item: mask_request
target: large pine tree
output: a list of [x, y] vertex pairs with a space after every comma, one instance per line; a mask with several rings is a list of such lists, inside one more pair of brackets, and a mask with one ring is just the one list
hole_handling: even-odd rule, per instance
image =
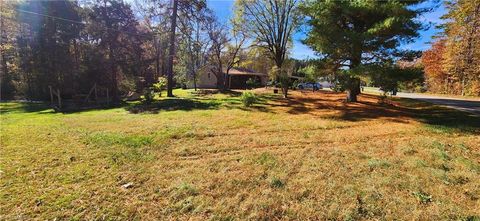
[[305, 41], [312, 49], [338, 65], [341, 69], [345, 69], [349, 76], [343, 84], [347, 92], [347, 101], [355, 102], [360, 91], [360, 82], [359, 75], [371, 64], [378, 65], [386, 61], [393, 59], [401, 54], [398, 48], [403, 42], [410, 42], [418, 36], [418, 31], [422, 28], [422, 24], [414, 19], [424, 11], [416, 6], [424, 0], [409, 0], [405, 1], [393, 0], [380, 1], [372, 0], [350, 0], [346, 1], [330, 0], [313, 0], [305, 2], [303, 10], [307, 17], [310, 30]]

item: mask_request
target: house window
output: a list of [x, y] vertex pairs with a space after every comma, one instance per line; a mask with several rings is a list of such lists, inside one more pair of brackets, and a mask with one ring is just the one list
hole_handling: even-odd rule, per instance
[[210, 73], [208, 73], [208, 77], [210, 80]]

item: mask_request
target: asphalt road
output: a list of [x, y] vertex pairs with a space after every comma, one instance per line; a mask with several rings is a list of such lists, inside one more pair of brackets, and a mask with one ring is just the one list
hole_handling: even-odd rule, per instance
[[472, 113], [480, 117], [480, 99], [457, 98], [451, 97], [446, 97], [430, 95], [423, 94], [409, 93], [397, 93], [398, 98], [399, 97], [417, 99], [439, 105], [467, 112]]

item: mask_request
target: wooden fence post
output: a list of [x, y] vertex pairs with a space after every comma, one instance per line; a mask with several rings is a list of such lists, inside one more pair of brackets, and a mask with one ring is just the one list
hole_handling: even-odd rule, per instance
[[51, 102], [51, 106], [53, 106], [53, 97], [52, 88], [49, 84], [48, 88], [49, 87]]
[[97, 85], [95, 82], [94, 86], [95, 100], [96, 104], [98, 104], [97, 88]]
[[109, 106], [109, 90], [107, 87], [106, 91], [107, 99], [107, 106]]
[[90, 90], [87, 95], [84, 101], [84, 103], [87, 103], [89, 100], [92, 93], [93, 92], [95, 91], [95, 97], [96, 95], [96, 88], [95, 83], [94, 85]]
[[58, 99], [59, 109], [63, 108], [62, 107], [61, 98], [60, 94], [60, 90], [58, 89], [57, 88], [57, 93]]

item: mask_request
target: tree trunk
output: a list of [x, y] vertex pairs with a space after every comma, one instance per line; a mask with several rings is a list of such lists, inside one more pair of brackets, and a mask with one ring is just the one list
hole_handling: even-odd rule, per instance
[[360, 79], [356, 78], [355, 78], [354, 87], [353, 87], [355, 91], [356, 95], [357, 95], [361, 94], [361, 89], [360, 82], [361, 84]]
[[199, 58], [198, 51], [197, 54], [195, 64], [195, 68], [192, 74], [193, 74], [193, 82], [194, 90], [197, 91], [197, 73], [199, 69], [200, 66], [199, 61], [200, 63]]
[[114, 52], [111, 44], [109, 47], [109, 54], [111, 73], [111, 82], [112, 100], [115, 102], [119, 101], [118, 90], [117, 74], [116, 67], [116, 63], [114, 57]]
[[77, 41], [77, 39], [73, 39], [74, 55], [74, 60], [75, 64], [74, 65], [75, 69], [74, 73], [75, 72], [71, 77], [72, 82], [71, 83], [71, 87], [75, 90], [77, 89], [75, 81], [75, 76], [77, 76], [80, 71], [80, 60], [79, 49]]
[[194, 85], [194, 90], [197, 91], [197, 85], [196, 80], [197, 82], [196, 77], [196, 73], [194, 73], [193, 79], [194, 77], [193, 87]]
[[155, 54], [155, 74], [154, 81], [157, 81], [160, 75], [160, 53], [159, 40], [157, 36], [155, 34], [154, 36]]
[[229, 90], [228, 83], [227, 84], [229, 76], [227, 72], [226, 74], [225, 72], [223, 81], [224, 87], [223, 85], [224, 89], [225, 90]]
[[[346, 101], [349, 102], [357, 102], [357, 97], [361, 92], [360, 84], [360, 80], [358, 77], [350, 76], [346, 87], [347, 95]], [[350, 69], [352, 69], [357, 68], [360, 64], [361, 66], [361, 47], [360, 47], [355, 50], [358, 53], [355, 53], [353, 59], [350, 60], [351, 66], [350, 64]]]
[[346, 90], [347, 94], [346, 101], [349, 102], [357, 102], [357, 94], [358, 96], [361, 92], [360, 83], [360, 79], [359, 79], [355, 77], [352, 77], [348, 80]]
[[278, 74], [277, 72], [277, 80], [281, 81], [280, 82], [282, 93], [284, 98], [288, 98], [288, 90], [290, 81], [289, 77], [287, 73], [284, 75], [282, 67], [283, 63], [282, 57], [281, 55], [277, 55], [275, 60], [276, 66], [279, 72]]
[[230, 71], [232, 68], [232, 66], [230, 65], [228, 65], [226, 70], [224, 82], [225, 88], [229, 90], [230, 88], [230, 81], [231, 83], [230, 78], [231, 76], [229, 75]]
[[283, 96], [284, 98], [288, 98], [288, 84], [286, 87], [282, 85], [282, 90]]
[[[115, 31], [110, 31], [108, 37], [108, 54], [110, 65], [111, 76], [110, 77], [111, 83], [112, 101], [115, 103], [119, 101], [118, 93], [118, 89], [117, 74], [115, 56], [114, 54], [115, 50], [115, 46], [114, 46], [118, 33], [114, 32]], [[107, 2], [108, 1], [104, 0], [104, 12], [103, 12], [107, 19], [106, 20], [106, 27], [110, 29], [112, 28], [111, 20], [109, 19], [109, 15], [107, 9]]]
[[219, 72], [217, 69], [217, 75], [216, 73], [217, 81], [217, 87], [220, 91], [224, 92], [225, 90], [225, 74], [221, 70], [221, 68]]
[[[0, 51], [0, 87], [3, 87], [5, 82], [8, 71], [6, 62], [6, 58], [5, 58], [3, 49], [1, 50]], [[4, 38], [5, 32], [4, 18], [1, 18], [0, 21], [0, 48], [3, 48], [4, 43], [5, 45], [4, 39], [6, 42], [6, 38]], [[5, 97], [5, 94], [1, 94], [3, 90], [0, 90], [0, 100], [4, 95]], [[3, 2], [0, 2], [0, 9], [4, 10], [3, 9]]]
[[175, 40], [176, 22], [177, 16], [178, 0], [173, 0], [173, 9], [171, 18], [170, 43], [168, 60], [167, 81], [168, 81], [167, 86], [167, 97], [173, 97], [173, 61], [175, 54]]
[[347, 92], [347, 102], [357, 102], [357, 95], [350, 90], [345, 91]]

